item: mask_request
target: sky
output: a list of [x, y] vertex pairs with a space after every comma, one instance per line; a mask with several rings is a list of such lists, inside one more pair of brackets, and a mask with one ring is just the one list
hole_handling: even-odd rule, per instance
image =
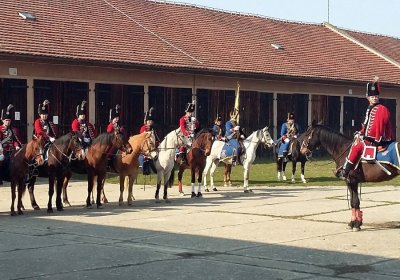
[[[173, 2], [180, 2], [192, 4], [230, 11], [255, 14], [279, 19], [312, 23], [319, 23], [328, 22], [338, 27], [358, 31], [369, 33], [385, 35], [393, 37], [400, 38], [400, 0], [176, 0]], [[329, 7], [329, 21], [328, 18], [328, 5]]]

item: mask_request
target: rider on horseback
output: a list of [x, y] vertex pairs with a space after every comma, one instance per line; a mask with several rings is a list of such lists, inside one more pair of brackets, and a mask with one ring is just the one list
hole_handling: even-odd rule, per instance
[[77, 132], [81, 134], [83, 138], [83, 142], [82, 145], [84, 149], [88, 148], [91, 144], [94, 139], [96, 138], [97, 134], [95, 127], [88, 121], [86, 119], [86, 101], [82, 101], [80, 105], [77, 105], [76, 112], [76, 116], [78, 117], [74, 119], [71, 125], [71, 128], [73, 132]]
[[120, 116], [119, 111], [121, 107], [118, 103], [115, 107], [115, 108], [110, 109], [109, 114], [109, 123], [106, 130], [108, 134], [109, 133], [115, 132], [119, 133], [123, 133], [124, 132], [124, 128], [120, 125]]
[[[149, 111], [145, 112], [144, 121], [144, 123], [140, 129], [140, 133], [143, 133], [152, 131], [154, 134], [156, 142], [156, 146], [158, 146], [160, 142], [160, 140], [154, 128], [154, 107], [150, 107]], [[154, 173], [158, 173], [157, 172], [155, 168], [153, 159], [149, 156], [145, 156], [143, 154], [139, 155], [139, 163], [142, 167], [143, 173], [145, 175], [150, 175], [152, 169]]]
[[336, 176], [344, 180], [349, 181], [349, 172], [357, 167], [364, 149], [369, 146], [379, 147], [380, 146], [385, 146], [393, 140], [393, 136], [392, 127], [390, 121], [390, 113], [387, 107], [379, 103], [380, 86], [378, 80], [380, 79], [376, 76], [372, 83], [367, 83], [367, 91], [366, 96], [369, 102], [369, 107], [367, 108], [365, 121], [363, 122], [361, 130], [356, 132], [355, 133], [354, 141], [350, 150], [349, 154], [343, 167], [336, 172]]
[[234, 110], [230, 112], [230, 120], [227, 121], [225, 125], [225, 138], [231, 145], [236, 147], [237, 149], [237, 155], [233, 157], [232, 162], [233, 165], [237, 164], [241, 164], [241, 160], [240, 158], [243, 151], [244, 151], [242, 142], [245, 137], [242, 133], [240, 127], [237, 122], [237, 118], [239, 112], [235, 110]]
[[1, 111], [1, 119], [3, 123], [0, 127], [0, 185], [4, 184], [3, 183], [4, 173], [8, 168], [10, 161], [11, 155], [14, 150], [18, 150], [23, 146], [18, 136], [18, 130], [12, 127], [11, 123], [12, 119], [12, 114], [11, 110], [14, 106], [10, 103], [4, 112], [4, 110]]
[[290, 148], [290, 142], [294, 139], [298, 137], [299, 133], [299, 127], [297, 123], [295, 123], [295, 120], [294, 113], [290, 112], [289, 114], [288, 112], [287, 122], [283, 123], [281, 127], [281, 136], [280, 140], [281, 144], [279, 147], [278, 156], [278, 158], [283, 157], [284, 162], [287, 162]]
[[[193, 100], [193, 103], [188, 103], [185, 111], [185, 115], [182, 116], [179, 121], [179, 125], [181, 130], [184, 135], [184, 136], [189, 137], [193, 140], [196, 130], [197, 132], [200, 127], [200, 125], [197, 119], [194, 117], [192, 115], [195, 110], [195, 104]], [[186, 147], [182, 146], [180, 147], [179, 148], [179, 152], [177, 156], [181, 157], [182, 163], [187, 162], [187, 160], [186, 155], [187, 151]]]
[[49, 110], [49, 106], [50, 102], [48, 100], [44, 100], [43, 103], [39, 104], [38, 107], [38, 112], [39, 118], [36, 119], [34, 123], [34, 133], [35, 137], [42, 136], [45, 141], [44, 152], [44, 158], [46, 162], [48, 158], [47, 156], [47, 152], [50, 146], [55, 140], [57, 137], [56, 132], [56, 128], [53, 122], [52, 122], [48, 120]]
[[215, 139], [218, 140], [223, 140], [223, 131], [222, 122], [222, 118], [220, 114], [217, 114], [217, 116], [215, 120], [214, 125], [212, 128], [212, 133]]

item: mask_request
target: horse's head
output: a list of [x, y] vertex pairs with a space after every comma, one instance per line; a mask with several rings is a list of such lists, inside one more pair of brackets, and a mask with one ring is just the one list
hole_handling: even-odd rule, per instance
[[260, 138], [261, 143], [263, 143], [266, 147], [270, 148], [274, 146], [274, 142], [268, 130], [268, 125], [261, 130], [261, 140]]
[[71, 138], [68, 145], [68, 150], [71, 151], [71, 155], [76, 158], [76, 159], [81, 160], [85, 159], [86, 155], [82, 145], [82, 141], [79, 133], [72, 132], [71, 134]]
[[155, 158], [157, 155], [158, 151], [156, 145], [156, 140], [155, 136], [154, 131], [148, 131], [150, 132], [145, 132], [145, 138], [141, 146], [141, 153], [146, 156], [151, 156], [149, 157]]
[[132, 146], [131, 146], [126, 138], [123, 133], [116, 131], [115, 130], [114, 135], [112, 142], [112, 145], [116, 148], [127, 154], [129, 154], [133, 152]]
[[[204, 130], [200, 132], [199, 133], [195, 140], [196, 144], [204, 153], [205, 156], [209, 156], [210, 155], [212, 146], [214, 139], [212, 132], [212, 130]], [[195, 144], [195, 143], [193, 143], [193, 147]]]
[[306, 156], [306, 157], [310, 157], [312, 153], [312, 151], [316, 148], [321, 144], [320, 141], [318, 126], [312, 124], [302, 136], [304, 140], [301, 142], [300, 153]]
[[34, 159], [35, 163], [35, 164], [40, 165], [38, 166], [43, 165], [44, 161], [44, 147], [47, 141], [43, 138], [45, 137], [38, 136], [34, 136], [32, 140], [27, 144], [26, 154], [26, 158], [30, 159]]

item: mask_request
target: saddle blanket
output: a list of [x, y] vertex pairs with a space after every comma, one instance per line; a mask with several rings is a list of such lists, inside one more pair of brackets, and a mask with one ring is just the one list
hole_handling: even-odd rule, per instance
[[229, 157], [233, 157], [238, 155], [239, 144], [237, 140], [235, 139], [231, 139], [229, 142], [224, 145], [221, 152], [220, 159], [223, 159]]
[[389, 164], [399, 169], [400, 169], [400, 163], [399, 165], [400, 159], [399, 152], [397, 147], [398, 147], [397, 142], [392, 142], [387, 148], [387, 149], [381, 152], [377, 152], [376, 159], [381, 163]]

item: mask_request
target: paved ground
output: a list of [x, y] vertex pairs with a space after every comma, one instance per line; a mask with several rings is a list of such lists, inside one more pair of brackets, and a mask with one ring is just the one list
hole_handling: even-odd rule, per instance
[[9, 216], [10, 194], [8, 184], [0, 188], [0, 279], [192, 279], [381, 279], [400, 279], [400, 189], [395, 187], [362, 188], [362, 201], [365, 225], [361, 232], [350, 232], [345, 228], [350, 216], [344, 187], [321, 188], [301, 186], [281, 187], [257, 187], [252, 194], [244, 194], [240, 188], [224, 188], [220, 191], [204, 195], [204, 199], [193, 199], [179, 196], [176, 187], [170, 190], [171, 203], [154, 203], [154, 187], [135, 187], [135, 206], [118, 206], [119, 189], [117, 185], [106, 184], [106, 192], [110, 201], [103, 209], [87, 209], [83, 207], [86, 195], [86, 185], [80, 182], [73, 182], [69, 191], [72, 207], [50, 215], [45, 212], [47, 201], [47, 186], [42, 180], [36, 189], [37, 200], [43, 210], [34, 212], [29, 206], [29, 196], [24, 196], [25, 215], [14, 217]]

